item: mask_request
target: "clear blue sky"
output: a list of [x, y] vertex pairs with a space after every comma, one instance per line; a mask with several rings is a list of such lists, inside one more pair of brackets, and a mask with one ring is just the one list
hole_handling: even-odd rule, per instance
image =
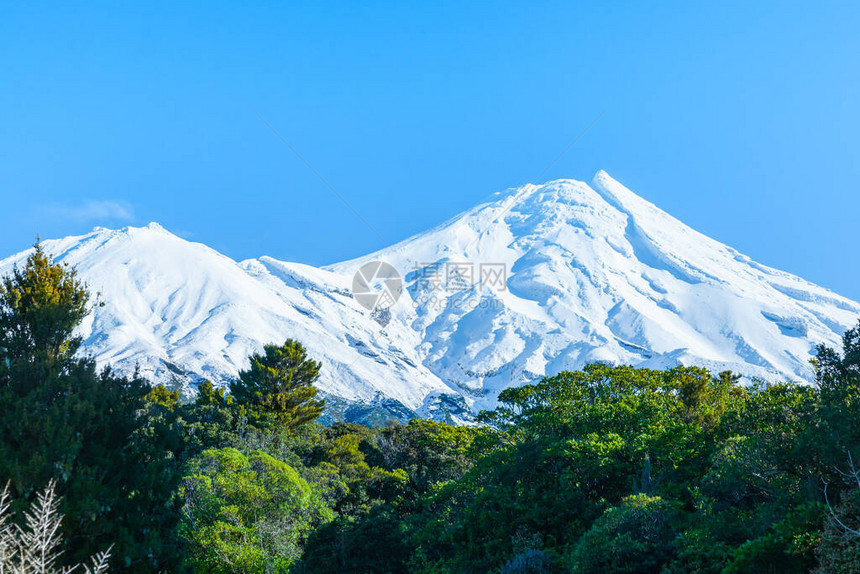
[[[3, 256], [27, 247], [37, 233], [50, 237], [152, 221], [239, 259], [264, 255], [321, 265], [363, 254], [433, 226], [499, 190], [531, 182], [601, 111], [606, 113], [541, 179], [588, 179], [601, 168], [689, 225], [758, 259], [860, 300], [860, 267], [856, 251], [860, 208], [860, 7], [859, 3], [751, 2], [506, 2], [426, 2], [285, 2], [115, 3], [5, 3], [0, 9], [0, 249]], [[385, 243], [368, 230], [254, 114], [261, 114], [383, 235]]]

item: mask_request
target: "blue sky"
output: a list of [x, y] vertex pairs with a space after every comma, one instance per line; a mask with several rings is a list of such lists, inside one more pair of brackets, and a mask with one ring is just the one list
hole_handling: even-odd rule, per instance
[[[36, 233], [50, 237], [152, 221], [237, 259], [266, 255], [319, 265], [361, 255], [437, 224], [502, 189], [530, 182], [600, 113], [594, 125], [541, 179], [587, 179], [602, 168], [639, 194], [695, 228], [761, 261], [860, 300], [860, 267], [857, 263], [860, 163], [860, 7], [859, 3], [640, 2], [495, 2], [480, 3], [276, 2], [138, 3], [5, 3], [0, 13], [0, 254], [10, 254], [30, 245]], [[376, 237], [256, 116], [267, 120], [384, 238]]]

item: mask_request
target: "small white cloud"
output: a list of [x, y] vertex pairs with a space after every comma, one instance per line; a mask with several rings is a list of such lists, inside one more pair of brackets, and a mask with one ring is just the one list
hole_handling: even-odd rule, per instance
[[63, 217], [78, 223], [91, 223], [107, 221], [132, 221], [134, 217], [134, 208], [128, 203], [123, 201], [105, 200], [89, 200], [75, 206], [53, 206], [48, 209], [51, 214]]

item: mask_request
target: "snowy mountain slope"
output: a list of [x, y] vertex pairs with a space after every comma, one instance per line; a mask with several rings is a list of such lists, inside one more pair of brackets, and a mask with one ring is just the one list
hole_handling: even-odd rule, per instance
[[[590, 185], [568, 179], [520, 188], [461, 215], [428, 232], [368, 256], [329, 267], [342, 275], [370, 260], [384, 260], [407, 272], [407, 305], [397, 305], [396, 321], [408, 322], [421, 334], [423, 362], [439, 377], [457, 386], [482, 407], [502, 388], [598, 360], [654, 367], [696, 363], [716, 370], [731, 369], [752, 378], [809, 380], [813, 375], [808, 361], [816, 343], [839, 344], [841, 334], [860, 318], [860, 304], [791, 275], [764, 266], [695, 231], [629, 191], [602, 171]], [[508, 274], [506, 290], [498, 291], [477, 286], [472, 292], [448, 292], [445, 304], [439, 304], [427, 290], [427, 263], [470, 262], [476, 270], [481, 264], [504, 263]]]
[[[239, 264], [203, 245], [184, 241], [154, 223], [144, 228], [128, 228], [117, 231], [98, 229], [87, 235], [43, 242], [46, 249], [59, 260], [74, 266], [92, 291], [97, 291], [104, 306], [96, 308], [81, 328], [87, 350], [101, 362], [129, 372], [138, 364], [143, 375], [153, 381], [177, 382], [188, 392], [201, 377], [225, 384], [246, 364], [248, 355], [270, 342], [283, 342], [288, 336], [304, 342], [326, 365], [319, 385], [324, 392], [351, 401], [373, 402], [381, 394], [418, 410], [427, 394], [452, 391], [423, 366], [408, 338], [391, 336], [362, 311], [351, 296], [347, 280], [332, 273], [297, 264], [287, 264], [264, 258]], [[0, 263], [0, 272], [5, 273], [27, 256], [25, 252]]]
[[[72, 265], [104, 301], [82, 327], [86, 347], [100, 361], [128, 371], [137, 363], [151, 380], [173, 378], [189, 392], [201, 377], [226, 383], [264, 343], [299, 338], [324, 365], [319, 386], [332, 399], [378, 405], [384, 410], [438, 416], [491, 406], [500, 389], [599, 360], [653, 367], [696, 364], [719, 370], [727, 368], [754, 378], [810, 380], [810, 353], [819, 342], [837, 346], [842, 333], [860, 318], [860, 304], [791, 275], [764, 266], [696, 232], [599, 172], [591, 184], [565, 179], [505, 192], [429, 231], [365, 257], [320, 269], [265, 257], [237, 263], [200, 244], [186, 242], [155, 225], [116, 231], [97, 229], [87, 235], [45, 242], [46, 249]], [[351, 297], [352, 278], [360, 266], [371, 261], [387, 261], [404, 276], [406, 291], [389, 310], [372, 314]], [[22, 253], [0, 262], [0, 274], [27, 256]]]

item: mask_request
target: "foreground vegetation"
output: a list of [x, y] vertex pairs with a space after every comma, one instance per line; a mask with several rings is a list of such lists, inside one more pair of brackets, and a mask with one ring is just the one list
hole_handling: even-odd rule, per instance
[[109, 550], [112, 570], [134, 572], [427, 572], [860, 572], [860, 476], [854, 463], [860, 451], [860, 326], [846, 333], [842, 353], [820, 346], [816, 363], [818, 386], [786, 384], [741, 387], [732, 375], [688, 367], [659, 371], [596, 364], [501, 393], [499, 409], [481, 414], [478, 426], [454, 426], [422, 420], [377, 429], [341, 423], [326, 428], [315, 422], [324, 407], [312, 385], [321, 369], [295, 340], [266, 347], [226, 392], [204, 382], [195, 401], [187, 404], [166, 387], [96, 369], [93, 360], [78, 354], [81, 341], [72, 332], [86, 314], [90, 299], [72, 271], [53, 262], [37, 247], [25, 266], [5, 279], [0, 290], [0, 479], [15, 502], [0, 515], [22, 517], [50, 483], [61, 497], [63, 561], [72, 565]]

